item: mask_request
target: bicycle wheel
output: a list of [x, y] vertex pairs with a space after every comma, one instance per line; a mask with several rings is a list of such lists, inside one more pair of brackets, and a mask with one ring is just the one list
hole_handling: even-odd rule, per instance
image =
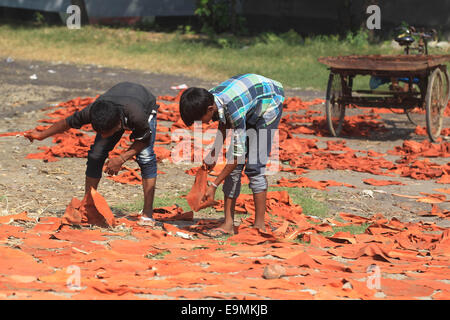
[[345, 105], [338, 103], [338, 99], [343, 96], [343, 93], [341, 76], [337, 74], [330, 73], [328, 82], [325, 107], [326, 109], [326, 116], [328, 128], [332, 136], [339, 136], [342, 130], [345, 116]]
[[446, 94], [445, 82], [443, 73], [437, 67], [432, 73], [429, 77], [426, 99], [425, 100], [427, 130], [429, 137], [432, 142], [436, 142], [436, 141], [440, 134], [442, 128], [443, 122], [443, 115], [445, 107], [443, 105], [443, 101]]

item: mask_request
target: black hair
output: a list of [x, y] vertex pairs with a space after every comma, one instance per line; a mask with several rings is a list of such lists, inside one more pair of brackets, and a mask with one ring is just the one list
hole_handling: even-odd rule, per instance
[[208, 107], [214, 105], [214, 95], [204, 88], [191, 87], [184, 91], [180, 99], [180, 111], [181, 117], [183, 121], [187, 126], [191, 126], [194, 122], [201, 119], [206, 113]]
[[90, 112], [91, 123], [94, 130], [100, 133], [107, 132], [111, 130], [118, 125], [121, 120], [121, 111], [118, 105], [108, 101], [100, 100], [95, 102], [91, 107]]

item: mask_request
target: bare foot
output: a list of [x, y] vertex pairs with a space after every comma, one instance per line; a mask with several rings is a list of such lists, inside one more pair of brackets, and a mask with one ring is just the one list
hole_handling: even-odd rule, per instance
[[156, 224], [156, 219], [155, 221], [152, 217], [146, 216], [148, 215], [143, 214], [140, 218], [137, 224], [141, 226], [149, 226], [154, 227]]
[[228, 232], [227, 230], [220, 228], [214, 228], [204, 232], [203, 234], [212, 238], [219, 238], [230, 235], [234, 235], [234, 232]]
[[254, 224], [253, 226], [252, 224], [252, 227], [258, 229], [260, 231], [265, 233], [266, 232], [266, 228], [265, 225], [258, 225]]
[[226, 233], [233, 234], [234, 234], [234, 225], [232, 224], [228, 224], [222, 223], [218, 225], [215, 229], [220, 229], [226, 232]]

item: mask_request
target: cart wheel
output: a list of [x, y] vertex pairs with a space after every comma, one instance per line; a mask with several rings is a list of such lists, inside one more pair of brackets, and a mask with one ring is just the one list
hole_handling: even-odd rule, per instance
[[425, 123], [425, 117], [423, 112], [420, 112], [424, 110], [423, 109], [418, 107], [414, 107], [416, 108], [404, 110], [406, 111], [405, 112], [409, 121], [414, 125], [417, 126], [423, 126]]
[[339, 105], [337, 101], [339, 97], [342, 97], [343, 93], [341, 78], [341, 76], [337, 74], [330, 73], [328, 83], [326, 97], [326, 103], [325, 103], [327, 123], [331, 136], [339, 136], [342, 130], [345, 114], [345, 105], [340, 104]]
[[[417, 107], [406, 109], [404, 110], [406, 114], [408, 119], [413, 125], [418, 126], [425, 126], [426, 124], [425, 113], [425, 109], [422, 107], [415, 106]], [[413, 91], [419, 93], [420, 91], [422, 98], [425, 94], [416, 83], [413, 86]]]
[[439, 69], [435, 69], [430, 76], [428, 84], [427, 93], [425, 101], [426, 107], [426, 116], [427, 130], [429, 137], [431, 141], [435, 142], [439, 136], [442, 128], [443, 122], [443, 115], [444, 111], [443, 100], [447, 93], [447, 89], [445, 87], [445, 80], [443, 74]]
[[447, 68], [442, 68], [441, 71], [443, 76], [445, 92], [443, 96], [443, 99], [444, 97], [442, 104], [443, 102], [444, 111], [446, 107], [447, 106], [450, 95], [450, 78], [449, 73]]

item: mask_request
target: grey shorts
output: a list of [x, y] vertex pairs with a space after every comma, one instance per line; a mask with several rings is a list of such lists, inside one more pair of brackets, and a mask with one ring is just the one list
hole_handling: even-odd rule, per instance
[[[273, 138], [278, 128], [280, 120], [282, 116], [282, 110], [275, 121], [266, 126], [264, 120], [262, 119], [255, 124], [255, 126], [247, 128], [247, 134], [245, 164], [238, 164], [236, 168], [226, 177], [222, 188], [225, 196], [229, 198], [236, 198], [239, 196], [241, 187], [241, 179], [242, 171], [245, 167], [245, 173], [249, 179], [249, 186], [253, 193], [255, 194], [266, 191], [268, 187], [268, 183], [265, 173], [267, 161], [268, 161], [272, 147]], [[253, 129], [252, 135], [248, 132]]]

